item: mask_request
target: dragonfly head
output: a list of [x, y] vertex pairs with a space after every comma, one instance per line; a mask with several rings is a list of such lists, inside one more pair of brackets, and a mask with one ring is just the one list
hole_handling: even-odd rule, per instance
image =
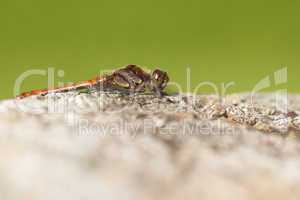
[[154, 89], [158, 89], [162, 91], [167, 85], [169, 81], [169, 78], [167, 72], [165, 72], [159, 69], [157, 69], [153, 71], [151, 77], [151, 82], [152, 86]]

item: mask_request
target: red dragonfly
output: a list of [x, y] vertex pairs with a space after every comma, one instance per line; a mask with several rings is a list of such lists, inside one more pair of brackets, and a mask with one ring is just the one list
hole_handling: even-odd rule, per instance
[[90, 80], [83, 81], [73, 84], [66, 86], [49, 89], [33, 90], [29, 92], [22, 93], [15, 98], [20, 99], [30, 96], [35, 95], [40, 95], [44, 96], [50, 93], [59, 93], [71, 91], [91, 90], [112, 91], [119, 91], [127, 93], [134, 93], [141, 92], [150, 91], [162, 97], [164, 88], [166, 87], [169, 80], [168, 74], [165, 72], [158, 69], [155, 70], [150, 74], [146, 72], [139, 67], [135, 65], [129, 65], [125, 67], [117, 70], [116, 70], [110, 74], [99, 77], [94, 78]]

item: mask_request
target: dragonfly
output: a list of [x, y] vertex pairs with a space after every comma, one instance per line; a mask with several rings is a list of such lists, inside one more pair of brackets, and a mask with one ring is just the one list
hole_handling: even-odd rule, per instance
[[40, 89], [22, 93], [15, 98], [22, 99], [26, 97], [37, 95], [44, 96], [51, 93], [62, 93], [70, 91], [81, 91], [85, 90], [90, 91], [94, 90], [101, 91], [116, 91], [123, 92], [128, 94], [137, 93], [143, 93], [149, 91], [160, 97], [165, 94], [163, 91], [166, 87], [169, 81], [168, 73], [159, 69], [155, 69], [152, 73], [148, 73], [138, 66], [136, 65], [128, 65], [124, 67], [116, 70], [111, 73], [102, 76], [98, 76], [89, 80], [83, 81], [77, 83], [71, 84], [65, 86], [46, 89]]

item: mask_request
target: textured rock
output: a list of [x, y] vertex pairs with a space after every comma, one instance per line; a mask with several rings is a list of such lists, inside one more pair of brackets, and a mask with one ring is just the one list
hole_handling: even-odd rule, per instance
[[212, 95], [193, 96], [189, 95], [175, 95], [158, 98], [152, 95], [140, 94], [129, 96], [116, 93], [103, 93], [79, 94], [70, 92], [65, 94], [29, 97], [22, 100], [9, 100], [0, 102], [0, 199], [129, 199], [217, 199], [300, 199], [300, 145], [299, 141], [300, 127], [300, 95], [290, 95], [287, 110], [274, 106], [274, 94], [258, 94], [254, 101], [246, 94], [231, 95], [221, 99]]

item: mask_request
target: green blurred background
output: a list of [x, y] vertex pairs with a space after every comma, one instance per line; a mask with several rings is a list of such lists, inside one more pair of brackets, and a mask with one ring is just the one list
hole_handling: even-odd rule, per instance
[[[152, 69], [158, 66], [168, 71], [172, 80], [181, 84], [185, 89], [186, 81], [186, 68], [190, 66], [192, 74], [192, 87], [203, 81], [211, 81], [217, 83], [234, 81], [235, 85], [228, 91], [235, 92], [251, 90], [260, 79], [283, 67], [288, 67], [288, 83], [281, 86], [273, 86], [267, 90], [275, 90], [279, 87], [288, 88], [290, 92], [300, 92], [299, 83], [297, 78], [300, 74], [300, 1], [294, 0], [281, 1], [277, 0], [254, 0], [250, 1], [234, 0], [230, 1], [216, 0], [205, 1], [199, 0], [159, 0], [136, 0], [118, 1], [114, 0], [82, 1], [75, 0], [71, 1], [54, 0], [50, 1], [26, 0], [2, 0], [0, 4], [0, 62], [1, 72], [0, 99], [13, 97], [13, 88], [15, 80], [20, 74], [29, 69], [45, 69], [52, 67], [65, 70], [65, 77], [55, 80], [61, 82], [74, 81], [88, 79], [96, 75], [100, 70], [111, 69], [128, 64], [138, 64]], [[27, 90], [47, 87], [47, 78], [39, 76], [33, 76], [25, 80], [22, 90]], [[203, 88], [203, 92], [209, 92], [209, 88]]]

